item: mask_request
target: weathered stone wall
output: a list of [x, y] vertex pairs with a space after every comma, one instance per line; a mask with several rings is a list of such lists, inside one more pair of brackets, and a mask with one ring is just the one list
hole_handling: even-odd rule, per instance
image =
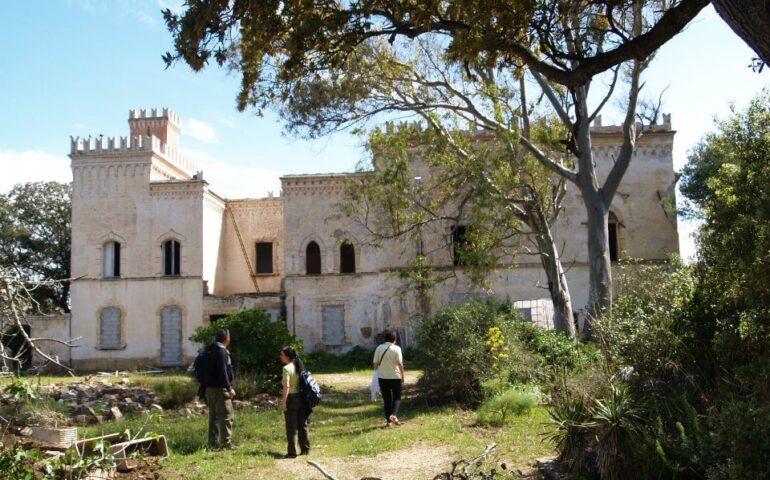
[[[256, 199], [233, 200], [227, 202], [227, 210], [224, 214], [221, 233], [222, 238], [218, 254], [217, 287], [211, 290], [212, 294], [224, 296], [245, 293], [256, 293], [247, 262], [251, 265], [252, 270], [256, 273], [256, 242], [271, 242], [273, 246], [273, 273], [263, 273], [255, 274], [260, 293], [277, 293], [281, 291], [281, 283], [284, 273], [284, 239], [283, 202], [281, 198]], [[248, 260], [244, 255], [238, 240], [233, 222], [234, 217], [245, 246]]]
[[[154, 137], [135, 137], [120, 146], [97, 144], [96, 148], [74, 141], [71, 154], [73, 172], [72, 301], [72, 337], [81, 337], [80, 346], [72, 352], [72, 364], [77, 367], [132, 366], [136, 363], [158, 364], [161, 349], [160, 312], [164, 306], [178, 306], [181, 311], [183, 362], [190, 361], [196, 350], [187, 339], [195, 328], [201, 324], [204, 264], [211, 270], [212, 263], [205, 258], [203, 233], [204, 202], [217, 203], [217, 197], [209, 193], [207, 183], [192, 174], [192, 166], [180, 159], [172, 149]], [[120, 348], [107, 350], [100, 347], [100, 314], [106, 307], [114, 307], [120, 310]], [[178, 241], [181, 247], [179, 276], [164, 276], [162, 245], [169, 238]], [[121, 245], [119, 278], [104, 278], [102, 266], [106, 242], [117, 242]], [[208, 222], [212, 230], [216, 228], [216, 215]]]

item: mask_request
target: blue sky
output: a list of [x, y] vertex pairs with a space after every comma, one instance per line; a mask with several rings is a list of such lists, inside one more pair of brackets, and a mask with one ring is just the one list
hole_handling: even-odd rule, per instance
[[[0, 3], [0, 18], [6, 19], [0, 37], [5, 48], [0, 51], [0, 107], [3, 119], [0, 125], [0, 191], [6, 191], [15, 183], [36, 180], [69, 180], [69, 136], [127, 135], [127, 110], [135, 108], [172, 107], [182, 118], [184, 155], [189, 160], [200, 165], [215, 191], [229, 197], [258, 197], [279, 189], [279, 174], [352, 171], [361, 155], [358, 139], [343, 133], [310, 142], [282, 137], [282, 127], [274, 116], [257, 117], [252, 113], [238, 113], [234, 106], [239, 79], [215, 67], [195, 74], [181, 63], [167, 70], [160, 56], [172, 46], [160, 14], [162, 7], [179, 8], [177, 0], [5, 0]], [[770, 81], [770, 73], [755, 74], [747, 67], [753, 54], [709, 7], [684, 32], [663, 47], [645, 76], [646, 90], [652, 95], [667, 87], [663, 110], [672, 114], [673, 127], [678, 131], [675, 141], [675, 166], [678, 170], [685, 163], [687, 151], [712, 127], [714, 115], [726, 116], [730, 101], [742, 106]], [[687, 238], [692, 226], [680, 226], [684, 255], [692, 252], [692, 242]], [[606, 125], [613, 115], [604, 114]]]

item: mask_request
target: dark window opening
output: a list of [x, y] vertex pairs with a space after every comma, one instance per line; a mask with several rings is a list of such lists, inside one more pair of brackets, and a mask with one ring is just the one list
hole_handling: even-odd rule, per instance
[[614, 213], [610, 212], [608, 219], [608, 238], [610, 257], [610, 261], [615, 261], [619, 260], [618, 235], [618, 223], [617, 218]]
[[227, 314], [212, 314], [210, 315], [209, 316], [209, 322], [212, 324], [216, 323], [218, 321], [223, 318], [227, 317]]
[[256, 244], [256, 273], [261, 274], [266, 274], [273, 273], [273, 244], [270, 242], [260, 242]]
[[320, 248], [316, 242], [311, 241], [306, 248], [306, 275], [314, 275], [321, 274], [321, 257]]
[[453, 266], [462, 266], [468, 262], [463, 258], [463, 251], [466, 246], [468, 241], [467, 239], [468, 227], [463, 225], [457, 225], [452, 228], [452, 244]]
[[355, 252], [353, 244], [349, 242], [343, 242], [340, 247], [340, 273], [356, 273], [355, 256]]
[[163, 243], [164, 271], [164, 275], [169, 276], [175, 276], [180, 275], [180, 243], [175, 240], [169, 240]]

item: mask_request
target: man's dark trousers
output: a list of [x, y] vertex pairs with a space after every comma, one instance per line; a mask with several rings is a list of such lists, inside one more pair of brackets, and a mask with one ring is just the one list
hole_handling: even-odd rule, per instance
[[208, 442], [210, 448], [232, 448], [232, 442], [233, 406], [232, 401], [227, 395], [227, 389], [215, 387], [206, 387], [206, 397], [209, 414], [209, 435]]

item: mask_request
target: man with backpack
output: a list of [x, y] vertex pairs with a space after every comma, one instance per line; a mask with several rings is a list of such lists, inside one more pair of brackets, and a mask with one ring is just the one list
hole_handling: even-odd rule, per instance
[[211, 449], [232, 448], [231, 439], [232, 435], [233, 409], [232, 399], [236, 396], [234, 388], [234, 374], [230, 357], [227, 347], [230, 342], [230, 335], [227, 329], [217, 329], [215, 336], [215, 342], [204, 349], [199, 355], [194, 364], [196, 376], [201, 384], [205, 389], [205, 396], [209, 414], [209, 431], [208, 442]]

